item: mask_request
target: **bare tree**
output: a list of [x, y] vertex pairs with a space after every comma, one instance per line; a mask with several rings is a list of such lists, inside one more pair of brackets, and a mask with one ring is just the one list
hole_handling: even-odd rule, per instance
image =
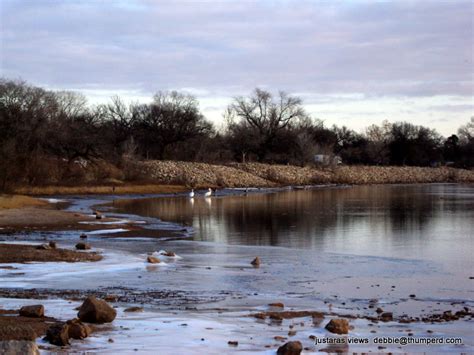
[[293, 97], [282, 91], [279, 92], [278, 97], [274, 98], [270, 92], [258, 88], [248, 97], [239, 97], [235, 98], [233, 103], [228, 107], [227, 114], [230, 121], [234, 123], [234, 129], [238, 129], [242, 130], [242, 126], [250, 128], [259, 135], [260, 139], [259, 148], [257, 154], [260, 160], [264, 158], [273, 142], [278, 132], [288, 128], [299, 119], [305, 119], [307, 115], [302, 105], [302, 100], [298, 97]]

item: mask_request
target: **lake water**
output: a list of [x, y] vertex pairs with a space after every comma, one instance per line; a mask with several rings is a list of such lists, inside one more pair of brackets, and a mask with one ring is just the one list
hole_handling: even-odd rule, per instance
[[[334, 316], [351, 314], [357, 318], [350, 321], [354, 328], [349, 335], [363, 337], [405, 335], [412, 332], [415, 337], [434, 336], [461, 337], [465, 345], [386, 347], [392, 351], [474, 351], [473, 321], [469, 318], [453, 322], [432, 324], [420, 322], [405, 324], [394, 322], [372, 324], [364, 317], [377, 315], [368, 303], [374, 298], [385, 311], [393, 312], [395, 319], [402, 315], [421, 316], [474, 306], [474, 243], [474, 189], [472, 185], [434, 184], [426, 185], [363, 186], [357, 187], [239, 193], [226, 189], [210, 199], [198, 196], [191, 200], [185, 196], [125, 199], [112, 196], [100, 198], [105, 202], [113, 201], [113, 214], [146, 222], [148, 227], [179, 231], [185, 226], [187, 237], [169, 240], [139, 237], [112, 238], [107, 234], [90, 234], [88, 239], [95, 249], [102, 250], [106, 258], [98, 263], [56, 263], [17, 265], [15, 272], [0, 270], [1, 287], [67, 289], [118, 294], [127, 299], [118, 304], [119, 313], [113, 328], [74, 345], [76, 350], [120, 352], [136, 350], [149, 354], [159, 348], [161, 353], [224, 353], [236, 351], [244, 353], [273, 353], [280, 343], [273, 336], [288, 336], [289, 327], [298, 332], [289, 340], [299, 340], [311, 351], [319, 351], [324, 347], [315, 345], [308, 335], [325, 336], [324, 324], [314, 325], [310, 319], [298, 318], [276, 323], [256, 320], [248, 314], [267, 310], [270, 302], [283, 302], [286, 309], [334, 312]], [[4, 236], [4, 240], [55, 240], [62, 246], [74, 246], [80, 231], [32, 233], [28, 235]], [[161, 249], [174, 250], [182, 259], [166, 261], [165, 265], [150, 265], [145, 262], [146, 254]], [[84, 212], [97, 197], [71, 198], [73, 209]], [[133, 314], [121, 312], [129, 305], [143, 305], [145, 313]], [[377, 346], [350, 346], [351, 351], [377, 351]], [[58, 313], [68, 307], [60, 301], [48, 301]], [[257, 255], [263, 260], [260, 268], [253, 268], [249, 263]], [[4, 307], [21, 302], [2, 298]], [[227, 340], [238, 340], [238, 348], [228, 347]], [[106, 337], [114, 337], [115, 343], [107, 343]]]
[[317, 252], [330, 252], [362, 255], [419, 258], [441, 262], [459, 272], [466, 272], [466, 265], [473, 265], [474, 235], [474, 187], [467, 185], [443, 184], [427, 185], [383, 185], [325, 189], [283, 191], [265, 194], [258, 193], [245, 195], [208, 198], [162, 198], [133, 200], [121, 205], [120, 211], [151, 217], [194, 227], [194, 240], [243, 245], [278, 246], [313, 250]]

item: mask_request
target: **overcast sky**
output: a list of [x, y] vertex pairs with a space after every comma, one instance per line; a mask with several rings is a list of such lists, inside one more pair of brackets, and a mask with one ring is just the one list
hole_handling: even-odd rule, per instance
[[309, 112], [329, 124], [345, 125], [360, 131], [366, 126], [387, 119], [391, 121], [403, 120], [436, 128], [444, 135], [452, 134], [474, 114], [473, 53], [473, 1], [446, 0], [392, 1], [207, 1], [85, 0], [68, 1], [36, 0], [24, 1], [0, 0], [0, 71], [2, 77], [23, 79], [33, 84], [53, 89], [69, 89], [84, 92], [92, 103], [107, 101], [112, 94], [119, 94], [126, 99], [147, 101], [158, 90], [178, 89], [194, 94], [201, 101], [201, 109], [208, 118], [219, 124], [224, 109], [234, 96], [249, 94], [256, 86], [273, 91], [283, 90], [302, 97]]

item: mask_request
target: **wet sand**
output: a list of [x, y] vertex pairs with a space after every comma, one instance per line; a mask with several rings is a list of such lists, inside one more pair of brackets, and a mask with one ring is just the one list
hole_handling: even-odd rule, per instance
[[98, 261], [102, 259], [101, 255], [95, 252], [81, 252], [64, 249], [41, 249], [42, 244], [34, 245], [12, 244], [0, 244], [0, 263], [4, 264], [9, 263], [44, 262], [68, 262], [91, 261]]

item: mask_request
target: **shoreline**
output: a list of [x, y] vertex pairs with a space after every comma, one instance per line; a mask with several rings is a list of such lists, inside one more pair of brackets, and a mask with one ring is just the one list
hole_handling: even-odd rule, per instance
[[67, 195], [83, 195], [92, 194], [96, 195], [147, 194], [171, 194], [184, 193], [192, 188], [196, 189], [251, 188], [281, 188], [286, 186], [341, 185], [403, 184], [430, 183], [474, 183], [474, 170], [469, 170], [446, 167], [433, 168], [429, 167], [383, 166], [348, 166], [322, 167], [305, 167], [256, 163], [234, 163], [221, 165], [191, 162], [167, 161], [146, 161], [133, 163], [141, 174], [135, 181], [126, 181], [118, 180], [99, 182], [80, 183], [75, 186], [53, 184], [41, 186], [17, 186], [12, 193], [36, 196]]
[[[387, 321], [380, 320], [375, 313], [375, 309], [363, 311], [358, 316], [351, 313], [359, 313], [358, 307], [369, 306], [362, 301], [340, 300], [336, 298], [322, 299], [309, 307], [308, 304], [300, 304], [294, 301], [291, 297], [283, 299], [276, 297], [272, 298], [264, 295], [256, 297], [253, 302], [246, 306], [244, 301], [240, 302], [237, 300], [244, 295], [234, 291], [227, 291], [223, 293], [211, 292], [207, 295], [202, 295], [195, 297], [193, 292], [184, 292], [180, 286], [165, 283], [164, 290], [150, 292], [140, 289], [137, 294], [132, 297], [128, 298], [127, 293], [133, 294], [133, 287], [128, 290], [122, 286], [115, 289], [104, 286], [95, 290], [94, 288], [73, 290], [69, 287], [59, 289], [52, 287], [42, 290], [37, 287], [21, 287], [20, 289], [10, 288], [0, 290], [0, 297], [7, 297], [8, 301], [6, 305], [17, 302], [23, 303], [40, 299], [48, 300], [59, 303], [63, 301], [71, 302], [81, 300], [89, 294], [94, 293], [104, 298], [113, 295], [114, 291], [118, 297], [115, 302], [109, 297], [111, 303], [120, 309], [118, 323], [121, 329], [109, 330], [103, 334], [94, 335], [91, 339], [92, 343], [76, 342], [72, 343], [71, 351], [80, 351], [83, 347], [87, 352], [88, 347], [101, 346], [103, 351], [113, 351], [114, 346], [120, 346], [120, 337], [128, 337], [132, 334], [143, 335], [137, 333], [144, 331], [143, 325], [141, 325], [142, 319], [156, 319], [155, 327], [159, 327], [161, 331], [169, 335], [175, 334], [185, 328], [191, 330], [198, 331], [188, 346], [195, 351], [199, 352], [203, 350], [196, 344], [201, 344], [200, 338], [210, 339], [214, 339], [212, 333], [217, 332], [216, 327], [223, 327], [222, 333], [216, 339], [223, 341], [221, 348], [216, 349], [216, 353], [228, 350], [227, 341], [234, 341], [233, 337], [238, 338], [239, 344], [236, 350], [248, 349], [255, 351], [275, 350], [285, 342], [281, 339], [292, 340], [294, 328], [298, 331], [298, 336], [304, 333], [309, 351], [321, 351], [309, 345], [313, 338], [307, 337], [321, 337], [323, 333], [320, 329], [332, 318], [341, 317], [348, 319], [355, 328], [354, 333], [350, 332], [348, 336], [369, 335], [375, 328], [378, 336], [385, 335], [392, 336], [397, 334], [395, 329], [410, 329], [420, 337], [428, 331], [434, 329], [436, 333], [443, 334], [443, 330], [440, 326], [457, 328], [463, 326], [462, 318], [457, 321], [449, 317], [461, 311], [464, 304], [453, 305], [443, 304], [444, 310], [451, 312], [436, 318], [443, 320], [438, 324], [430, 318], [425, 322], [410, 318], [406, 319], [398, 317], [403, 313], [397, 314], [396, 306], [381, 300], [379, 306], [390, 312], [394, 312], [393, 320]], [[111, 246], [108, 242], [114, 238], [139, 236], [142, 231], [147, 231], [144, 226], [131, 223], [109, 224], [102, 224], [120, 220], [120, 214], [115, 212], [113, 217], [97, 221], [93, 217], [82, 212], [70, 211], [61, 211], [68, 214], [75, 213], [88, 217], [86, 221], [94, 222], [94, 224], [82, 224], [78, 223], [65, 230], [75, 231], [78, 229], [91, 228], [91, 230], [103, 230], [117, 228], [138, 228], [135, 230], [104, 235], [97, 234], [91, 235], [92, 245], [100, 243]], [[197, 255], [187, 266], [189, 255], [184, 255], [185, 269], [188, 273], [197, 268], [203, 275], [215, 273], [214, 269], [227, 268], [239, 273], [244, 277], [251, 277], [260, 271], [266, 272], [271, 270], [264, 265], [259, 271], [247, 263], [251, 260], [249, 255], [244, 255], [244, 261], [233, 261], [220, 266], [208, 264], [213, 270], [207, 271], [207, 262], [204, 257]], [[262, 335], [253, 340], [244, 341], [243, 336], [239, 336], [235, 333], [227, 335], [227, 329], [232, 329], [238, 333], [238, 327], [232, 328], [225, 324], [225, 319], [229, 317], [233, 319], [236, 307], [240, 312], [235, 320], [247, 327], [261, 329]], [[167, 273], [175, 270], [175, 262], [163, 266], [146, 264], [143, 254], [139, 254], [141, 259], [132, 267], [136, 269], [138, 264], [144, 269], [145, 275], [150, 277], [154, 274], [161, 279], [165, 269]], [[311, 326], [312, 316], [311, 312], [323, 312], [325, 316], [323, 323]], [[143, 306], [151, 308], [137, 314], [131, 313], [123, 313], [126, 306]], [[289, 313], [276, 314], [282, 309], [274, 309], [267, 306], [270, 302], [281, 301], [285, 304], [284, 311]], [[163, 313], [169, 317], [175, 317], [171, 321], [174, 327], [162, 329], [164, 325], [160, 325], [163, 320]], [[172, 250], [176, 251], [181, 255], [187, 249], [185, 245], [181, 245], [181, 249], [173, 249], [181, 243], [166, 243], [166, 247], [172, 245]], [[207, 327], [199, 328], [199, 324], [193, 325], [197, 320], [211, 322]], [[103, 344], [103, 339], [107, 340], [111, 336], [117, 344]], [[374, 350], [373, 346], [365, 348], [352, 348], [352, 351]], [[94, 210], [104, 204], [95, 204], [83, 205]], [[294, 313], [293, 315], [304, 314], [308, 316], [292, 318], [291, 312], [309, 312], [311, 313]], [[247, 249], [246, 253], [254, 253], [252, 245], [242, 249]], [[388, 347], [386, 351], [401, 351], [396, 347]], [[379, 280], [370, 280], [371, 284], [382, 283], [384, 279]], [[351, 282], [358, 283], [357, 279], [345, 279], [347, 283]], [[227, 245], [226, 248], [237, 250], [238, 246]], [[120, 263], [127, 264], [126, 255], [122, 261], [119, 257]], [[393, 279], [389, 284], [397, 284], [397, 289], [401, 286]], [[195, 242], [203, 249], [207, 246]], [[214, 318], [214, 312], [217, 318], [207, 319], [211, 314]], [[14, 273], [21, 273], [23, 270], [13, 270]], [[104, 251], [116, 249], [103, 247]], [[409, 292], [401, 291], [407, 298]], [[34, 291], [38, 295], [46, 298], [36, 298]], [[163, 305], [158, 297], [163, 296]], [[229, 304], [227, 299], [236, 299]], [[422, 301], [420, 303], [427, 304], [431, 301]], [[258, 193], [268, 191], [262, 188]], [[110, 270], [114, 273], [114, 266], [112, 265]], [[473, 317], [472, 313], [468, 313], [467, 317]], [[157, 243], [149, 240], [150, 245]], [[368, 316], [369, 312], [373, 312], [373, 316]], [[123, 220], [130, 218], [123, 215]], [[79, 241], [78, 234], [74, 240]], [[131, 328], [125, 331], [122, 327]], [[137, 279], [135, 275], [129, 279]], [[331, 259], [335, 256], [325, 256]], [[155, 278], [149, 278], [148, 283]], [[38, 207], [42, 211], [45, 207]], [[55, 314], [55, 318], [62, 319]], [[45, 346], [38, 341], [38, 345]], [[215, 328], [212, 331], [206, 328]], [[107, 268], [102, 271], [107, 273]], [[266, 262], [270, 262], [268, 256]], [[166, 307], [166, 313], [162, 309]], [[301, 326], [304, 322], [307, 326]], [[56, 348], [50, 348], [53, 352]], [[415, 347], [411, 351], [419, 349]], [[216, 247], [212, 245], [211, 250]], [[349, 303], [347, 307], [344, 302]], [[321, 188], [326, 188], [325, 184]], [[5, 232], [0, 229], [0, 233]], [[68, 240], [66, 235], [64, 240]], [[51, 300], [51, 296], [56, 300]], [[351, 310], [350, 315], [347, 310]], [[225, 317], [222, 321], [220, 317]], [[51, 309], [56, 312], [59, 310]]]

